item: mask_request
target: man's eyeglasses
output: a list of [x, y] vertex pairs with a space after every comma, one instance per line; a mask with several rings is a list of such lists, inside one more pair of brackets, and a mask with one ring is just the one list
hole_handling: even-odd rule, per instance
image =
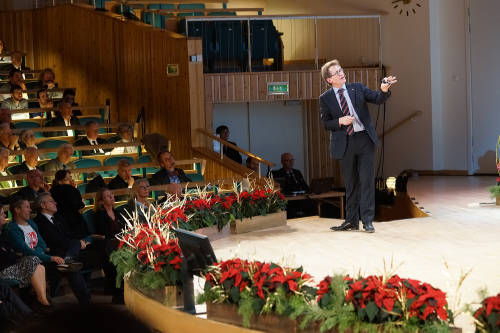
[[344, 73], [344, 71], [341, 67], [340, 69], [333, 73], [332, 72], [332, 76], [339, 76], [339, 75]]

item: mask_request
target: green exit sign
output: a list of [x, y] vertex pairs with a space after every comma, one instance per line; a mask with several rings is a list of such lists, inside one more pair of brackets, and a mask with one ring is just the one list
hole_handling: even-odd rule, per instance
[[287, 82], [268, 82], [267, 85], [267, 94], [270, 95], [289, 95], [289, 83]]

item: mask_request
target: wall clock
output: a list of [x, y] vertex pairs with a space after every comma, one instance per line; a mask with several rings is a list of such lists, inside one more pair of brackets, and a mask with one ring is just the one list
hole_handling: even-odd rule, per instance
[[411, 14], [416, 14], [416, 9], [422, 7], [421, 4], [416, 1], [412, 0], [393, 0], [392, 3], [394, 9], [399, 12], [400, 15], [406, 14], [407, 17]]

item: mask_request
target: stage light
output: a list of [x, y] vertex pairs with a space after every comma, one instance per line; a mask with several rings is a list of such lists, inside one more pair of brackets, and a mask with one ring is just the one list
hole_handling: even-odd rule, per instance
[[386, 181], [386, 186], [388, 190], [393, 191], [395, 190], [396, 186], [396, 177], [388, 177]]

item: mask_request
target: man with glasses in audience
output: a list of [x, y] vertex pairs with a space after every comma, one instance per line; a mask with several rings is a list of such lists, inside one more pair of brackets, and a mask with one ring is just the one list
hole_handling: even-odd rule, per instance
[[385, 77], [380, 86], [381, 91], [374, 91], [368, 88], [361, 83], [346, 83], [346, 77], [344, 71], [337, 60], [332, 60], [323, 65], [321, 69], [321, 74], [323, 78], [332, 88], [323, 93], [319, 98], [320, 104], [320, 116], [325, 128], [330, 131], [330, 150], [331, 156], [339, 161], [346, 189], [346, 215], [345, 222], [340, 225], [330, 228], [335, 231], [359, 230], [359, 219], [361, 219], [365, 232], [371, 233], [375, 232], [372, 222], [375, 214], [375, 187], [374, 162], [375, 146], [379, 141], [366, 103], [383, 104], [390, 95], [389, 87], [398, 81], [394, 76]]

